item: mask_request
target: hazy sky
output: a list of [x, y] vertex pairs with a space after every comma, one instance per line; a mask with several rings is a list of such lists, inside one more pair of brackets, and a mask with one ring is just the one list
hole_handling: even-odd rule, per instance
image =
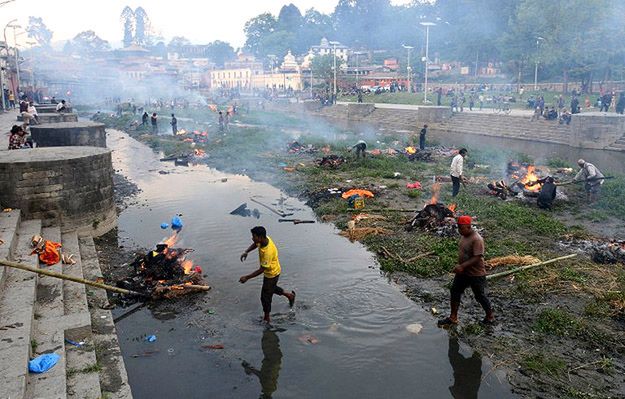
[[[206, 43], [217, 39], [228, 41], [235, 47], [241, 46], [245, 40], [243, 29], [245, 22], [260, 13], [268, 11], [276, 15], [284, 4], [293, 3], [303, 12], [312, 7], [325, 13], [332, 12], [338, 0], [172, 0], [146, 0], [142, 1], [116, 0], [16, 0], [0, 8], [0, 27], [4, 27], [10, 20], [17, 18], [20, 25], [26, 28], [29, 16], [42, 17], [45, 24], [54, 32], [53, 41], [70, 39], [81, 31], [94, 30], [99, 36], [118, 46], [122, 39], [122, 26], [120, 20], [121, 11], [127, 5], [134, 9], [140, 5], [145, 9], [154, 27], [168, 40], [175, 36], [184, 36], [197, 43]], [[9, 44], [13, 44], [11, 29], [7, 32]], [[17, 41], [26, 42], [26, 35], [22, 35]], [[393, 4], [404, 3], [408, 1], [396, 0]]]

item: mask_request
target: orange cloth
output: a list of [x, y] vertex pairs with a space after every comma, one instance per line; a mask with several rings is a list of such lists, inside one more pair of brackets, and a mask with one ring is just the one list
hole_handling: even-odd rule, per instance
[[53, 242], [46, 239], [42, 248], [33, 250], [32, 254], [38, 253], [40, 261], [45, 264], [49, 266], [56, 264], [61, 260], [61, 255], [59, 249], [63, 246], [59, 243]]
[[343, 199], [346, 199], [354, 195], [358, 195], [362, 197], [373, 198], [374, 194], [371, 192], [367, 190], [359, 189], [352, 189], [348, 191], [343, 193], [342, 196]]

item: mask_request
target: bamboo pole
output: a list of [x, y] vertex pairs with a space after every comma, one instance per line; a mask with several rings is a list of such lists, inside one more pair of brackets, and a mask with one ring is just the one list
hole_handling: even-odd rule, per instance
[[285, 213], [278, 211], [275, 209], [259, 201], [254, 199], [255, 198], [250, 198], [251, 201], [260, 205], [264, 207], [274, 213], [284, 218], [285, 217], [287, 217], [293, 215], [292, 213]]
[[76, 277], [55, 272], [49, 270], [36, 268], [21, 264], [22, 263], [13, 262], [5, 260], [0, 260], [0, 265], [7, 267], [15, 268], [56, 278], [67, 280], [95, 287], [122, 294], [146, 297], [151, 297], [150, 295], [104, 284]]
[[488, 280], [501, 277], [519, 272], [525, 270], [536, 267], [541, 266], [563, 260], [575, 257], [578, 254], [571, 254], [564, 256], [560, 257], [537, 263], [516, 268], [508, 270], [503, 272], [487, 275], [486, 278]]

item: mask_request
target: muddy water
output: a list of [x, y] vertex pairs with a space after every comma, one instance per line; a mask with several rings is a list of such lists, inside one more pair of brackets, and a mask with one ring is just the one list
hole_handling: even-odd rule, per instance
[[[184, 299], [176, 303], [151, 309], [145, 308], [119, 321], [117, 327], [134, 398], [255, 398], [406, 398], [411, 397], [501, 398], [512, 397], [504, 376], [487, 361], [435, 326], [435, 319], [410, 300], [380, 273], [372, 255], [360, 245], [351, 243], [340, 236], [332, 225], [322, 223], [298, 225], [278, 223], [277, 216], [260, 207], [260, 219], [233, 216], [228, 213], [246, 201], [251, 208], [258, 207], [248, 199], [253, 196], [266, 203], [276, 203], [283, 193], [269, 185], [252, 181], [244, 176], [229, 175], [202, 166], [180, 167], [160, 162], [148, 148], [119, 132], [109, 131], [109, 146], [114, 149], [114, 165], [143, 190], [135, 203], [124, 210], [119, 219], [119, 243], [128, 247], [150, 247], [167, 235], [158, 226], [179, 212], [185, 224], [182, 234], [182, 246], [196, 249], [191, 257], [203, 270], [213, 289], [207, 295]], [[239, 261], [239, 255], [250, 243], [249, 229], [255, 225], [264, 225], [278, 246], [283, 270], [279, 285], [297, 291], [297, 304], [291, 312], [284, 297], [274, 297], [273, 328], [267, 329], [260, 324], [261, 307], [259, 301], [261, 277], [240, 285], [237, 278], [258, 268], [257, 256], [252, 253], [244, 264]], [[302, 219], [314, 218], [312, 211], [297, 199], [287, 198], [283, 209]], [[406, 326], [419, 322], [424, 328], [417, 334], [408, 331]], [[203, 345], [223, 344], [224, 350], [204, 349]], [[157, 342], [147, 343], [145, 335], [157, 335]]]

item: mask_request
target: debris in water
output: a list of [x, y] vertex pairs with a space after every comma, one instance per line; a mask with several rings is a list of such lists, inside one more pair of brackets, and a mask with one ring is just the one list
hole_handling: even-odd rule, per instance
[[302, 343], [307, 345], [310, 344], [314, 345], [319, 343], [319, 340], [315, 337], [312, 335], [307, 335], [307, 334], [299, 337], [298, 340]]
[[219, 350], [224, 349], [224, 345], [222, 344], [213, 344], [209, 345], [202, 345], [202, 348], [205, 349]]
[[416, 335], [418, 334], [422, 331], [423, 327], [420, 323], [414, 323], [406, 326], [406, 330], [411, 333]]
[[146, 340], [146, 341], [151, 343], [156, 341], [157, 339], [156, 335], [150, 335], [148, 336], [147, 336], [145, 340]]

